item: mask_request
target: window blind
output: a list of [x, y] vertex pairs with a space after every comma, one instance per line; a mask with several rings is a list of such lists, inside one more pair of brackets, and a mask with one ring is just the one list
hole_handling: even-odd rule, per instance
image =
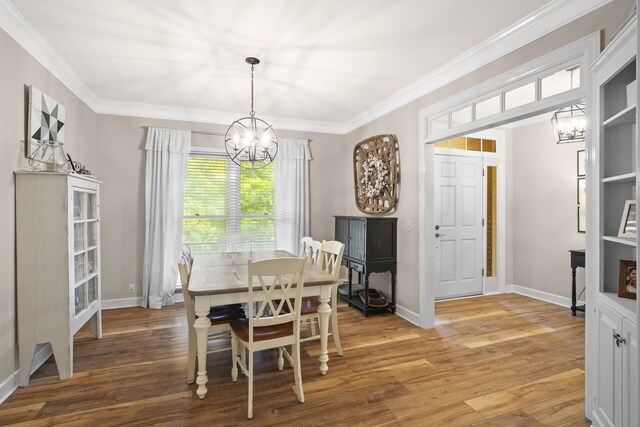
[[185, 189], [183, 236], [183, 243], [189, 244], [195, 253], [223, 251], [223, 246], [218, 241], [219, 236], [243, 234], [254, 236], [253, 250], [275, 250], [275, 225], [273, 163], [260, 170], [251, 170], [238, 167], [224, 155], [195, 153], [189, 156]]

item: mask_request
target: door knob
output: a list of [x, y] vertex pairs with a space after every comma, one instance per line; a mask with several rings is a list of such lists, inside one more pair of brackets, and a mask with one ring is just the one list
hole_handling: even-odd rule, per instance
[[444, 234], [439, 233], [435, 233], [435, 237], [437, 238], [442, 237], [444, 237]]

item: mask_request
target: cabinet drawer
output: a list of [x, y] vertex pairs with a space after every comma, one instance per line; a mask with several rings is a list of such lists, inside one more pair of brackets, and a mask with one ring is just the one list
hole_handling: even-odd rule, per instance
[[349, 267], [360, 273], [364, 272], [364, 265], [359, 263], [354, 262], [350, 262], [349, 265]]

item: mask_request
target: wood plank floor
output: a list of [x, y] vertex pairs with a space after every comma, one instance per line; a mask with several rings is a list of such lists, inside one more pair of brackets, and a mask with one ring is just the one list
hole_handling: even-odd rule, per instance
[[[103, 340], [92, 340], [85, 328], [75, 336], [75, 374], [71, 380], [58, 381], [55, 364], [49, 361], [33, 375], [29, 386], [18, 390], [0, 406], [0, 425], [69, 426], [151, 425], [194, 426], [280, 425], [449, 426], [584, 426], [591, 424], [584, 416], [584, 318], [571, 317], [570, 310], [515, 294], [440, 302], [436, 305], [437, 328], [424, 331], [396, 316], [388, 314], [365, 318], [358, 312], [344, 305], [338, 308], [345, 357], [337, 357], [330, 339], [329, 372], [323, 377], [318, 370], [318, 342], [303, 343], [303, 380], [306, 402], [299, 404], [293, 391], [293, 375], [290, 367], [278, 373], [275, 351], [264, 352], [256, 361], [254, 420], [246, 420], [247, 381], [242, 375], [235, 385], [230, 378], [230, 352], [211, 353], [208, 360], [209, 392], [203, 401], [195, 395], [196, 384], [186, 385], [186, 319], [182, 305], [154, 311], [136, 308], [103, 311]], [[227, 339], [220, 339], [220, 345], [227, 345]]]

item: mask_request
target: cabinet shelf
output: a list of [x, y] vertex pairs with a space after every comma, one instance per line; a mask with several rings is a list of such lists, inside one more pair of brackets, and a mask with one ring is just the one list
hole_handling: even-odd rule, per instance
[[619, 125], [631, 124], [635, 123], [635, 118], [636, 106], [632, 105], [624, 109], [618, 113], [603, 122], [603, 126], [606, 127], [621, 126]]
[[608, 183], [629, 182], [634, 182], [636, 179], [636, 174], [632, 172], [631, 173], [627, 173], [619, 175], [604, 178], [602, 183]]
[[79, 255], [84, 253], [89, 252], [92, 250], [98, 249], [97, 248], [97, 246], [91, 246], [84, 249], [74, 252], [74, 256]]
[[602, 240], [617, 243], [630, 246], [635, 247], [637, 246], [637, 242], [635, 238], [629, 238], [613, 236], [602, 236]]
[[636, 300], [625, 298], [619, 297], [616, 293], [610, 292], [601, 292], [600, 294], [602, 302], [607, 305], [614, 310], [635, 323], [636, 315]]

